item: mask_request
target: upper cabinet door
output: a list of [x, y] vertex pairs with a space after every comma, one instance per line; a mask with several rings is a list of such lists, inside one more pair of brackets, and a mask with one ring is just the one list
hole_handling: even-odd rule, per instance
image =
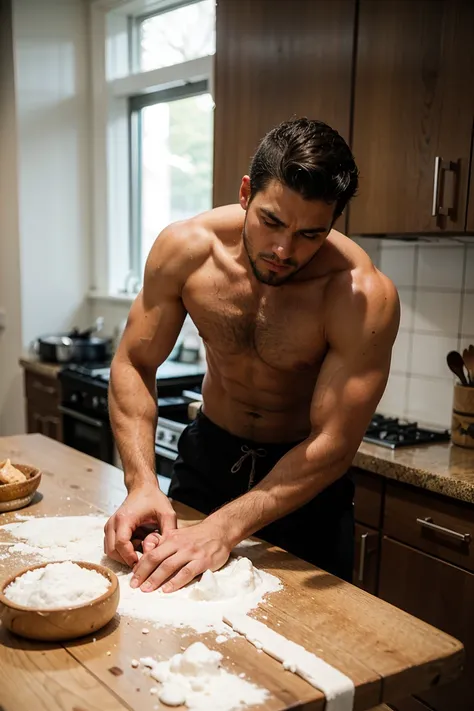
[[216, 17], [215, 110], [214, 206], [237, 202], [241, 179], [248, 171], [252, 156], [265, 133], [283, 120], [303, 116], [323, 120], [349, 139], [352, 71], [355, 21], [355, 0], [218, 0]]
[[353, 149], [361, 174], [359, 196], [355, 198], [349, 212], [349, 229], [352, 234], [416, 233], [465, 230], [466, 220], [469, 168], [474, 111], [474, 2], [470, 0], [360, 0], [355, 89]]
[[466, 227], [467, 231], [474, 233], [474, 143], [473, 143], [471, 159], [470, 191], [468, 202], [468, 208], [467, 223]]

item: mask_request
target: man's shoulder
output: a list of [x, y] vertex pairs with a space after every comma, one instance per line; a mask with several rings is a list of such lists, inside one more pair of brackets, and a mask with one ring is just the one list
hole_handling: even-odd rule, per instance
[[330, 275], [328, 283], [330, 291], [337, 290], [340, 295], [348, 298], [360, 296], [364, 296], [371, 301], [376, 300], [381, 296], [385, 297], [389, 300], [397, 300], [397, 291], [392, 281], [376, 267], [369, 255], [355, 242], [344, 234], [333, 230], [331, 234], [331, 246], [337, 257], [334, 261], [334, 268]]
[[328, 318], [333, 327], [350, 330], [351, 325], [357, 329], [357, 324], [372, 329], [375, 323], [378, 328], [386, 328], [390, 331], [398, 329], [399, 315], [399, 300], [396, 288], [391, 280], [376, 267], [367, 253], [349, 238], [338, 232], [334, 241], [342, 256], [339, 266], [331, 275], [326, 290], [326, 302]]
[[243, 211], [237, 204], [213, 209], [190, 218], [172, 223], [165, 228], [157, 237], [150, 253], [150, 260], [164, 265], [165, 260], [169, 269], [173, 270], [180, 266], [187, 267], [192, 270], [207, 260], [214, 250], [217, 244], [228, 241], [231, 237], [235, 239], [235, 235], [243, 223]]

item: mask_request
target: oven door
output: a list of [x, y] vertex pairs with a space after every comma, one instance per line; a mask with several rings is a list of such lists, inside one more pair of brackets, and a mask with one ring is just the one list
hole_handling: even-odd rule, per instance
[[108, 422], [85, 414], [64, 406], [59, 407], [63, 417], [63, 441], [66, 445], [90, 455], [102, 461], [112, 464], [114, 463], [114, 442], [112, 432]]
[[178, 453], [159, 444], [155, 444], [155, 453], [156, 471], [159, 477], [164, 477], [168, 479], [171, 479], [173, 471], [173, 465], [178, 455]]

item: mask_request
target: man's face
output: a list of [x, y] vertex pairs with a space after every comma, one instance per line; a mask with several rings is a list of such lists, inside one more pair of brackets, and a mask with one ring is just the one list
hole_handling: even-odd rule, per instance
[[317, 200], [312, 201], [304, 200], [299, 194], [275, 180], [271, 181], [264, 191], [258, 192], [250, 201], [250, 183], [247, 176], [243, 179], [240, 191], [240, 204], [246, 211], [243, 235], [244, 244], [254, 274], [260, 282], [277, 287], [286, 282], [310, 262], [322, 245], [331, 228], [335, 205]]

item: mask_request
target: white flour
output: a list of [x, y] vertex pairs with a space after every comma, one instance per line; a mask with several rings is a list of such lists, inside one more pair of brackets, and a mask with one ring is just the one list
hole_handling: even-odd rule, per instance
[[246, 615], [232, 612], [226, 618], [227, 622], [237, 632], [241, 634], [258, 649], [262, 650], [282, 663], [284, 669], [297, 674], [313, 686], [323, 692], [326, 697], [325, 711], [352, 711], [354, 698], [354, 684], [351, 679], [344, 674], [301, 646], [289, 640], [260, 622]]
[[195, 711], [228, 711], [263, 703], [269, 694], [266, 690], [259, 688], [240, 677], [232, 674], [221, 668], [222, 655], [218, 652], [209, 650], [202, 642], [195, 642], [184, 653], [173, 656], [170, 660], [158, 662], [149, 656], [140, 660], [152, 678], [162, 685], [156, 690], [159, 700], [164, 704], [171, 706], [185, 705]]
[[230, 612], [245, 613], [258, 606], [264, 596], [281, 588], [281, 583], [276, 577], [255, 568], [247, 558], [232, 558], [225, 567], [214, 573], [207, 571], [199, 581], [173, 593], [166, 594], [159, 590], [148, 594], [130, 587], [132, 573], [129, 569], [114, 562], [103, 554], [103, 528], [108, 518], [100, 516], [58, 517], [32, 518], [1, 527], [14, 537], [9, 553], [17, 553], [37, 559], [49, 561], [71, 560], [101, 563], [115, 571], [119, 578], [120, 588], [120, 601], [118, 611], [121, 615], [136, 618], [161, 626], [189, 627], [200, 633], [212, 630], [221, 633], [234, 634], [223, 621], [223, 616]]
[[60, 607], [78, 606], [91, 601], [103, 595], [110, 586], [109, 580], [96, 571], [87, 569], [70, 562], [48, 564], [44, 567], [29, 571], [15, 579], [5, 590], [5, 596], [16, 604], [37, 609], [52, 609]]
[[71, 516], [69, 517], [46, 517], [42, 518], [24, 517], [22, 521], [2, 526], [2, 530], [7, 531], [20, 541], [10, 548], [9, 552], [32, 556], [48, 561], [58, 561], [71, 560], [101, 563], [103, 556], [103, 544], [104, 528], [107, 518], [100, 516]]

